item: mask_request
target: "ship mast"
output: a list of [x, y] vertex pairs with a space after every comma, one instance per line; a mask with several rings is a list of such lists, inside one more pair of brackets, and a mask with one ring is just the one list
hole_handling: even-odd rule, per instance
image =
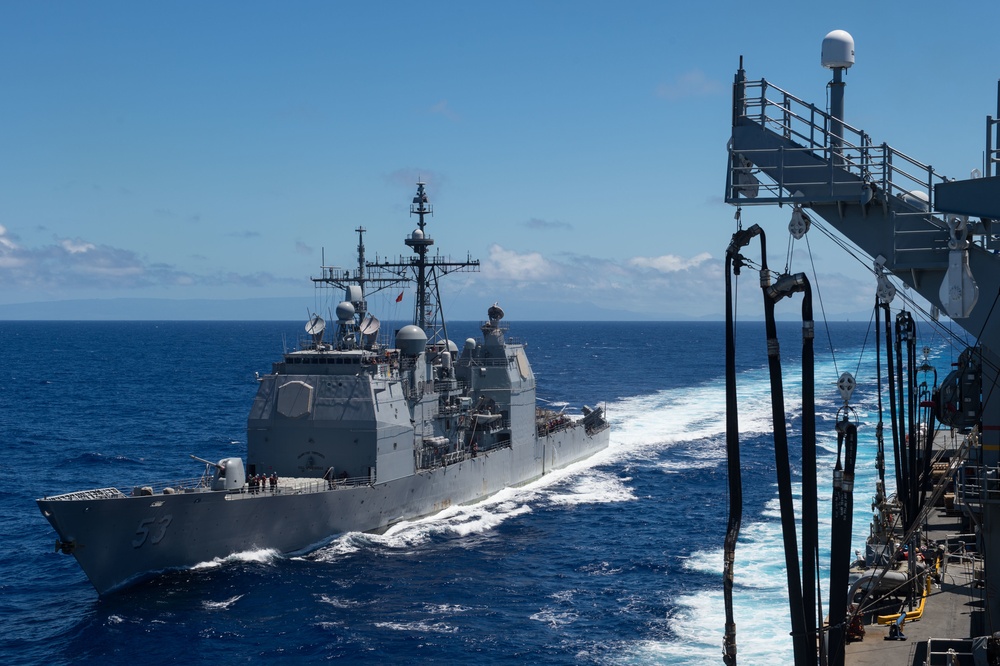
[[416, 285], [416, 294], [413, 323], [426, 332], [429, 344], [447, 341], [447, 330], [441, 302], [438, 278], [454, 272], [477, 272], [481, 263], [469, 256], [463, 261], [451, 261], [439, 254], [429, 255], [429, 249], [435, 243], [426, 231], [426, 216], [433, 215], [433, 207], [429, 202], [424, 183], [418, 181], [417, 190], [410, 207], [410, 215], [418, 215], [418, 227], [403, 241], [417, 256], [408, 258], [400, 257], [397, 263], [379, 262], [368, 264], [369, 268], [402, 275], [404, 271], [412, 271]]
[[324, 286], [340, 288], [345, 291], [345, 299], [351, 302], [355, 307], [359, 319], [363, 319], [368, 312], [367, 307], [367, 297], [386, 288], [410, 280], [405, 274], [393, 274], [387, 271], [385, 276], [373, 277], [368, 277], [367, 272], [368, 263], [365, 258], [365, 248], [363, 238], [366, 231], [364, 227], [360, 226], [354, 230], [358, 235], [357, 255], [358, 259], [357, 268], [353, 271], [333, 266], [321, 266], [321, 276], [311, 278], [318, 288]]
[[414, 318], [414, 323], [426, 332], [428, 317], [433, 321], [433, 312], [428, 309], [427, 276], [427, 254], [430, 247], [434, 243], [433, 239], [426, 235], [425, 228], [426, 224], [425, 215], [433, 215], [433, 208], [429, 203], [423, 182], [417, 182], [417, 192], [410, 207], [410, 215], [418, 214], [418, 228], [403, 242], [419, 255], [413, 264], [416, 274], [417, 287]]

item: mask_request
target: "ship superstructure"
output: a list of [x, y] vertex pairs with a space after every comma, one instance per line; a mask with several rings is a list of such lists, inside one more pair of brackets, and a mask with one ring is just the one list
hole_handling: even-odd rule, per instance
[[[38, 500], [39, 507], [59, 534], [56, 548], [75, 556], [99, 593], [104, 594], [157, 571], [193, 565], [241, 551], [268, 548], [285, 553], [310, 551], [346, 531], [379, 531], [396, 522], [484, 498], [508, 486], [522, 484], [608, 447], [609, 427], [601, 408], [582, 407], [583, 416], [572, 417], [536, 407], [535, 379], [523, 344], [507, 340], [503, 309], [490, 305], [480, 339], [470, 338], [459, 345], [448, 339], [437, 279], [451, 272], [477, 270], [478, 260], [453, 261], [433, 253], [425, 219], [431, 210], [424, 184], [419, 182], [411, 211], [420, 217], [418, 227], [404, 240], [415, 256], [394, 261], [365, 261], [363, 228], [359, 228], [358, 265], [353, 272], [324, 266], [316, 285], [343, 290], [344, 299], [336, 305], [331, 336], [324, 318], [314, 314], [306, 324], [307, 341], [296, 351], [287, 352], [260, 381], [247, 424], [247, 457], [208, 463], [201, 479], [158, 487], [82, 491]], [[395, 331], [393, 345], [385, 343], [380, 321], [368, 310], [368, 295], [412, 280], [417, 296], [413, 322]]]
[[[727, 266], [736, 275], [750, 265], [745, 248], [759, 238], [761, 249], [759, 272], [764, 298], [774, 411], [775, 447], [791, 620], [791, 639], [795, 664], [973, 663], [973, 651], [986, 660], [986, 638], [1000, 629], [1000, 597], [993, 565], [1000, 550], [1000, 457], [1000, 398], [985, 388], [995, 386], [1000, 375], [1000, 329], [995, 297], [1000, 291], [1000, 245], [992, 225], [1000, 216], [1000, 136], [993, 145], [997, 119], [987, 116], [986, 171], [966, 180], [953, 180], [844, 122], [844, 72], [854, 64], [854, 38], [836, 29], [823, 40], [821, 63], [832, 71], [828, 113], [763, 79], [749, 81], [741, 63], [735, 78], [725, 200], [737, 208], [738, 227], [727, 254]], [[844, 406], [837, 414], [837, 455], [833, 478], [828, 598], [817, 591], [816, 446], [812, 341], [814, 328], [810, 284], [805, 274], [768, 270], [764, 230], [758, 225], [742, 228], [742, 208], [763, 205], [786, 206], [790, 213], [789, 234], [799, 240], [823, 220], [839, 243], [867, 255], [872, 269], [875, 337], [885, 336], [888, 423], [883, 436], [881, 378], [876, 466], [880, 476], [875, 489], [853, 488], [858, 433], [850, 402], [854, 377], [840, 377]], [[779, 347], [773, 324], [774, 306], [783, 298], [803, 294], [801, 538], [796, 533], [781, 390]], [[929, 324], [942, 312], [974, 341], [960, 354], [955, 368], [931, 387], [917, 377], [931, 369], [926, 360], [917, 366], [916, 325], [905, 308], [890, 322], [890, 306], [898, 292], [890, 276], [932, 303]], [[730, 397], [728, 436], [731, 506], [724, 575], [727, 612], [723, 653], [726, 664], [737, 664], [737, 630], [732, 610], [733, 572], [740, 565], [736, 544], [741, 521], [738, 426], [736, 422], [735, 375], [726, 370]], [[851, 522], [855, 494], [872, 496], [873, 521], [865, 549], [851, 566]], [[1000, 661], [999, 640], [988, 656]]]

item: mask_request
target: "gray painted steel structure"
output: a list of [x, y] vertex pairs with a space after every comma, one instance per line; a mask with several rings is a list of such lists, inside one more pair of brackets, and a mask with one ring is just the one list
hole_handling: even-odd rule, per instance
[[[332, 343], [323, 342], [324, 322], [315, 316], [306, 327], [313, 340], [302, 349], [287, 354], [262, 378], [248, 418], [247, 475], [277, 475], [277, 486], [247, 487], [242, 460], [235, 458], [207, 464], [203, 478], [168, 488], [104, 489], [81, 491], [38, 500], [39, 508], [58, 533], [57, 547], [75, 557], [99, 594], [109, 593], [161, 570], [188, 567], [244, 551], [270, 548], [283, 553], [307, 552], [348, 531], [381, 531], [394, 523], [485, 498], [504, 488], [526, 483], [608, 447], [610, 429], [601, 409], [583, 408], [584, 416], [575, 418], [536, 408], [535, 379], [523, 345], [506, 340], [502, 309], [492, 306], [480, 340], [468, 339], [462, 350], [439, 333], [445, 332], [435, 275], [478, 266], [478, 262], [447, 262], [426, 253], [433, 241], [426, 235], [423, 217], [431, 212], [421, 183], [413, 212], [421, 215], [420, 227], [406, 241], [419, 255], [410, 262], [366, 264], [359, 241], [359, 267], [352, 277], [326, 267], [317, 282], [345, 288], [346, 299], [337, 306], [338, 326]], [[377, 343], [378, 322], [367, 316], [364, 286], [390, 287], [404, 279], [400, 273], [377, 279], [366, 274], [413, 268], [419, 298], [414, 324], [398, 330], [394, 349]]]
[[[995, 175], [1000, 145], [989, 145], [997, 119], [987, 116], [986, 177], [952, 181], [928, 166], [884, 144], [875, 144], [867, 133], [763, 80], [747, 81], [742, 61], [735, 78], [725, 200], [736, 206], [779, 205], [820, 217], [873, 260], [873, 273], [889, 272], [948, 315], [979, 342], [982, 356], [982, 396], [981, 430], [959, 483], [995, 491], [977, 494], [976, 503], [963, 506], [979, 527], [977, 534], [985, 568], [986, 635], [1000, 630], [1000, 578], [990, 567], [1000, 553], [1000, 487], [995, 480], [1000, 472], [1000, 397], [992, 389], [1000, 379], [1000, 308], [996, 308], [1000, 287], [1000, 230], [993, 228], [1000, 215], [1000, 177]], [[843, 111], [843, 87], [837, 70], [831, 83], [831, 109]]]

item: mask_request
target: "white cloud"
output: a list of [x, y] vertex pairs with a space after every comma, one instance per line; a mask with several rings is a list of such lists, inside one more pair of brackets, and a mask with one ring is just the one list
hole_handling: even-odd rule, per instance
[[97, 290], [119, 297], [123, 290], [188, 287], [253, 286], [283, 284], [302, 284], [300, 279], [293, 280], [262, 273], [247, 275], [232, 273], [195, 274], [181, 270], [170, 264], [152, 262], [130, 250], [93, 243], [80, 238], [56, 240], [53, 244], [27, 248], [13, 241], [15, 237], [4, 227], [0, 227], [0, 291], [39, 294], [49, 293], [72, 298], [74, 294]]
[[512, 250], [508, 250], [497, 244], [492, 244], [489, 249], [489, 257], [482, 265], [482, 273], [487, 279], [496, 280], [507, 280], [519, 282], [528, 281], [534, 281], [552, 278], [558, 274], [558, 269], [538, 252], [520, 253]]
[[17, 252], [19, 248], [4, 226], [0, 224], [0, 270], [20, 268], [24, 264], [24, 260], [18, 256]]
[[17, 247], [12, 238], [8, 234], [6, 228], [2, 225], [0, 225], [0, 248], [11, 251], [16, 249]]
[[684, 271], [698, 267], [712, 258], [711, 254], [706, 252], [687, 259], [675, 255], [669, 254], [656, 257], [637, 257], [633, 258], [628, 261], [629, 265], [641, 268], [650, 268], [663, 273], [673, 273], [679, 271]]
[[696, 318], [724, 311], [722, 265], [706, 253], [690, 258], [675, 257], [641, 258], [622, 261], [579, 255], [562, 255], [546, 256], [539, 252], [518, 252], [495, 244], [490, 247], [488, 260], [483, 262], [480, 274], [470, 279], [470, 290], [464, 295], [481, 302], [498, 300], [512, 304], [518, 301], [552, 317], [578, 316], [581, 312], [618, 312], [630, 318]]
[[63, 239], [59, 241], [60, 245], [68, 252], [71, 254], [81, 254], [96, 249], [95, 245], [91, 243], [85, 242], [78, 238], [74, 239]]
[[[470, 319], [480, 315], [481, 304], [501, 301], [511, 314], [518, 309], [537, 313], [538, 318], [619, 317], [626, 319], [695, 319], [706, 316], [719, 316], [725, 311], [723, 262], [704, 253], [689, 257], [668, 254], [656, 257], [635, 257], [620, 261], [590, 256], [519, 251], [493, 243], [479, 273], [468, 273], [458, 294], [468, 306]], [[25, 248], [15, 236], [0, 226], [0, 294], [25, 298], [91, 298], [105, 293], [109, 297], [168, 294], [173, 298], [197, 298], [203, 289], [221, 289], [234, 298], [275, 288], [301, 289], [302, 277], [281, 277], [269, 273], [189, 272], [170, 264], [154, 262], [130, 250], [90, 242], [80, 238]], [[863, 285], [842, 276], [824, 276], [842, 284], [858, 284], [834, 302], [827, 298], [827, 313], [864, 311], [870, 299]], [[755, 304], [760, 298], [756, 280], [747, 280], [741, 292]]]

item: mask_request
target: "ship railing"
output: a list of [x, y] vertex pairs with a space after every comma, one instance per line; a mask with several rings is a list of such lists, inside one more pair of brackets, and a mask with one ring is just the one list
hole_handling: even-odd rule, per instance
[[[434, 391], [439, 393], [450, 392], [463, 392], [467, 389], [468, 385], [464, 380], [449, 378], [450, 379], [439, 380], [435, 380], [433, 385]], [[447, 408], [443, 408], [440, 413], [444, 413]], [[458, 410], [457, 406], [454, 410]]]
[[979, 552], [977, 544], [977, 534], [959, 534], [957, 535], [947, 535], [945, 539], [945, 555], [942, 559], [942, 573], [948, 572], [948, 563], [953, 562], [964, 568], [971, 576], [975, 585], [980, 586], [985, 585], [984, 554]]
[[[133, 487], [129, 493], [114, 487], [78, 491], [48, 497], [44, 499], [64, 501], [107, 499], [121, 499], [129, 497], [141, 497], [190, 492], [207, 491], [211, 486], [211, 477], [198, 477], [198, 478], [167, 482], [155, 482]], [[288, 477], [280, 478], [277, 487], [271, 489], [269, 485], [253, 490], [248, 484], [239, 489], [228, 491], [228, 499], [249, 498], [270, 495], [281, 495], [302, 494], [350, 488], [372, 484], [372, 479], [366, 475], [359, 477], [337, 478], [329, 482], [320, 478], [302, 478]]]
[[507, 367], [512, 361], [512, 357], [505, 357], [493, 358], [479, 358], [463, 360], [462, 364], [467, 366], [478, 367]]
[[480, 320], [480, 330], [489, 331], [499, 331], [502, 333], [506, 334], [509, 329], [509, 322], [500, 320], [495, 323], [489, 320]]
[[542, 437], [574, 428], [578, 425], [577, 421], [567, 416], [559, 416], [552, 419], [548, 419], [543, 422], [538, 424], [537, 429], [538, 435]]
[[943, 571], [947, 571], [947, 567], [949, 563], [956, 563], [965, 565], [974, 564], [979, 558], [975, 546], [977, 542], [977, 538], [975, 534], [950, 534], [945, 536], [945, 552], [941, 564]]
[[421, 469], [426, 469], [430, 467], [439, 467], [442, 465], [452, 465], [467, 459], [471, 456], [468, 451], [450, 451], [447, 453], [442, 453], [436, 454], [432, 451], [420, 451], [421, 465]]
[[[873, 184], [883, 192], [903, 198], [916, 191], [926, 196], [926, 210], [921, 210], [923, 202], [914, 202], [914, 212], [897, 214], [923, 217], [934, 224], [938, 224], [929, 212], [934, 211], [934, 185], [949, 180], [930, 167], [884, 143], [875, 145], [867, 133], [833, 117], [815, 106], [763, 80], [742, 82], [743, 98], [735, 100], [734, 125], [743, 117], [782, 136], [787, 142], [797, 144], [800, 148], [781, 147], [767, 152], [790, 153], [802, 150], [825, 163], [818, 166], [794, 167], [783, 153], [778, 156], [779, 167], [774, 168], [773, 184], [760, 183], [764, 196], [749, 198], [739, 196], [736, 176], [740, 171], [761, 172], [756, 166], [744, 166], [733, 158], [731, 178], [727, 192], [727, 202], [745, 205], [783, 203], [794, 203], [795, 197], [783, 193], [780, 174], [797, 168], [813, 170], [817, 175], [805, 185], [829, 185], [830, 200], [844, 199], [842, 186], [836, 195], [837, 185], [858, 184], [855, 179], [837, 182], [833, 175], [838, 168], [868, 184]], [[833, 133], [834, 125], [842, 127], [839, 137]]]
[[359, 477], [337, 478], [330, 480], [312, 477], [280, 477], [277, 486], [273, 488], [266, 486], [255, 489], [246, 486], [240, 489], [229, 491], [226, 499], [232, 500], [243, 499], [251, 499], [271, 496], [292, 495], [299, 495], [348, 489], [372, 485], [372, 479], [367, 476]]
[[[498, 431], [507, 430], [511, 430], [511, 421], [509, 417], [503, 418], [484, 424], [479, 424], [475, 426], [474, 431], [482, 433], [490, 433]], [[474, 422], [476, 414], [474, 413], [469, 416]]]
[[960, 469], [958, 482], [960, 491], [959, 496], [962, 503], [971, 507], [987, 504], [993, 504], [1000, 503], [1000, 468], [988, 466], [966, 465]]
[[419, 400], [424, 395], [431, 395], [435, 390], [435, 381], [430, 381], [418, 380], [414, 382], [404, 378], [402, 385], [404, 396], [411, 401]]
[[447, 404], [439, 409], [439, 415], [446, 417], [456, 417], [461, 416], [467, 413], [468, 408], [457, 404]]
[[211, 475], [203, 475], [199, 477], [180, 480], [168, 481], [157, 481], [146, 483], [140, 486], [133, 486], [131, 493], [132, 496], [142, 496], [166, 494], [171, 494], [179, 492], [189, 492], [201, 489], [210, 488], [212, 479]]
[[118, 499], [127, 497], [127, 495], [117, 488], [112, 487], [71, 492], [58, 495], [45, 497], [46, 500], [70, 501], [87, 500], [112, 499]]
[[431, 469], [437, 467], [450, 465], [456, 463], [461, 462], [471, 457], [471, 453], [465, 450], [457, 450], [445, 453], [436, 452], [432, 449], [422, 449], [417, 452], [417, 469]]
[[415, 452], [415, 456], [417, 469], [424, 470], [450, 465], [486, 455], [495, 450], [512, 447], [510, 439], [505, 439], [496, 442], [487, 447], [477, 444], [475, 450], [467, 449], [459, 449], [452, 452], [435, 454], [433, 450], [423, 449]]
[[45, 498], [49, 500], [64, 500], [68, 501], [102, 499], [116, 499], [139, 496], [148, 496], [188, 492], [211, 487], [211, 476], [203, 476], [180, 480], [151, 482], [135, 486], [128, 492], [116, 487], [85, 490], [72, 492]]

